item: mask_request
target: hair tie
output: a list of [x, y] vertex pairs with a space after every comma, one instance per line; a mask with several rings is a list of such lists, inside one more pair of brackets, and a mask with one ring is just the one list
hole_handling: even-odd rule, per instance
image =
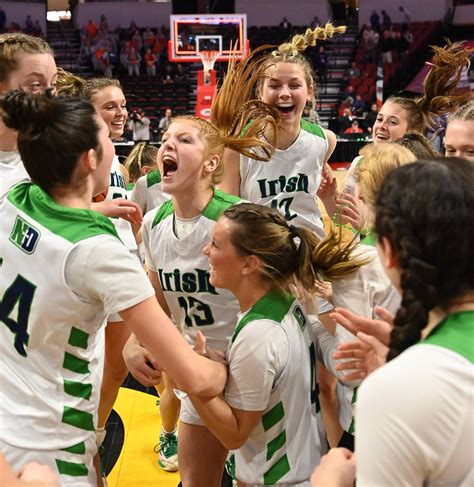
[[298, 228], [293, 225], [289, 225], [289, 234], [291, 239], [298, 237], [297, 229]]

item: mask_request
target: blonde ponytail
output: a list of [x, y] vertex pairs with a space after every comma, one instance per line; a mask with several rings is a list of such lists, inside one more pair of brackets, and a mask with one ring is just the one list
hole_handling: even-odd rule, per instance
[[287, 56], [295, 56], [304, 51], [309, 47], [314, 47], [318, 40], [326, 40], [330, 38], [335, 34], [342, 34], [346, 32], [346, 26], [340, 26], [336, 27], [332, 24], [328, 22], [324, 27], [317, 26], [315, 29], [308, 28], [304, 34], [296, 34], [289, 43], [281, 44], [278, 49], [272, 52], [272, 57]]

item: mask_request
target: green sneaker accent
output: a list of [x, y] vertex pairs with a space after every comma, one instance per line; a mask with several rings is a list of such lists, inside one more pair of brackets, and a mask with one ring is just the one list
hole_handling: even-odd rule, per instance
[[232, 479], [234, 481], [236, 480], [235, 467], [235, 456], [233, 453], [229, 453], [227, 459], [225, 463], [225, 469], [227, 473]]
[[174, 472], [178, 470], [178, 440], [177, 436], [175, 432], [171, 433], [166, 433], [162, 432], [160, 435], [160, 440], [159, 445], [155, 446], [155, 452], [157, 451], [157, 447], [159, 446], [159, 455], [157, 463], [164, 470], [170, 472]]

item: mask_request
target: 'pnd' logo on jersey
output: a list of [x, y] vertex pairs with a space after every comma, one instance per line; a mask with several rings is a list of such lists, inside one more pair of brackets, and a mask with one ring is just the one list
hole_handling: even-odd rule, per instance
[[9, 240], [24, 252], [28, 254], [32, 254], [35, 250], [38, 241], [40, 236], [40, 232], [36, 228], [32, 227], [29, 223], [22, 219], [21, 217], [17, 216], [16, 219], [15, 224], [12, 230]]

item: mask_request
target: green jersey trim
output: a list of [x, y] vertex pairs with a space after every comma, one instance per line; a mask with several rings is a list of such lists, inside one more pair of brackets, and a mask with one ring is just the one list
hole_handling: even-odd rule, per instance
[[300, 125], [301, 129], [302, 129], [311, 134], [322, 138], [325, 139], [327, 138], [323, 128], [320, 125], [309, 122], [307, 120], [301, 119]]
[[233, 334], [231, 341], [233, 343], [242, 329], [251, 321], [266, 319], [281, 323], [285, 315], [287, 314], [295, 299], [291, 294], [279, 291], [272, 290], [255, 303], [245, 316], [240, 320]]
[[161, 175], [158, 169], [151, 171], [146, 175], [147, 188], [149, 188], [152, 186], [161, 182]]
[[42, 189], [38, 186], [32, 183], [23, 183], [15, 186], [8, 194], [8, 199], [11, 204], [20, 210], [53, 233], [67, 240], [72, 243], [76, 243], [85, 239], [104, 234], [109, 234], [119, 238], [114, 226], [110, 219], [99, 213], [94, 210], [70, 208], [59, 205]]
[[288, 459], [287, 455], [285, 454], [266, 472], [264, 474], [264, 485], [272, 485], [276, 484], [279, 480], [291, 470]]
[[132, 191], [134, 189], [135, 185], [135, 183], [133, 183], [129, 182], [127, 186], [127, 190], [130, 191]]
[[88, 431], [95, 431], [93, 416], [91, 413], [82, 411], [71, 407], [64, 406], [63, 411], [62, 422], [81, 429]]
[[236, 203], [240, 201], [239, 197], [227, 194], [217, 189], [214, 189], [214, 195], [206, 207], [203, 212], [203, 216], [213, 221], [217, 221], [224, 211]]
[[72, 345], [72, 346], [84, 349], [88, 349], [88, 342], [89, 334], [86, 332], [73, 326], [71, 329], [70, 335], [69, 337], [68, 344]]
[[[240, 201], [240, 198], [235, 196], [224, 193], [218, 189], [214, 189], [214, 193], [213, 196], [206, 207], [203, 211], [202, 215], [210, 220], [217, 221], [218, 219], [227, 208]], [[172, 200], [168, 200], [160, 206], [159, 210], [156, 213], [152, 223], [152, 229], [166, 218], [174, 213], [174, 209]]]
[[425, 339], [418, 342], [420, 345], [429, 344], [439, 346], [448, 349], [457, 353], [474, 364], [474, 343], [472, 338], [474, 330], [474, 311], [461, 311], [461, 312], [450, 314], [439, 324], [438, 324]]
[[88, 470], [86, 465], [82, 463], [77, 463], [65, 461], [59, 459], [55, 459], [58, 470], [61, 475], [73, 476], [77, 477], [88, 476]]
[[81, 442], [77, 444], [70, 447], [64, 448], [60, 450], [63, 451], [70, 453], [77, 454], [85, 454], [86, 450], [86, 447], [84, 442]]
[[360, 243], [363, 244], [374, 247], [376, 247], [377, 243], [377, 235], [373, 232], [369, 232], [361, 241]]

